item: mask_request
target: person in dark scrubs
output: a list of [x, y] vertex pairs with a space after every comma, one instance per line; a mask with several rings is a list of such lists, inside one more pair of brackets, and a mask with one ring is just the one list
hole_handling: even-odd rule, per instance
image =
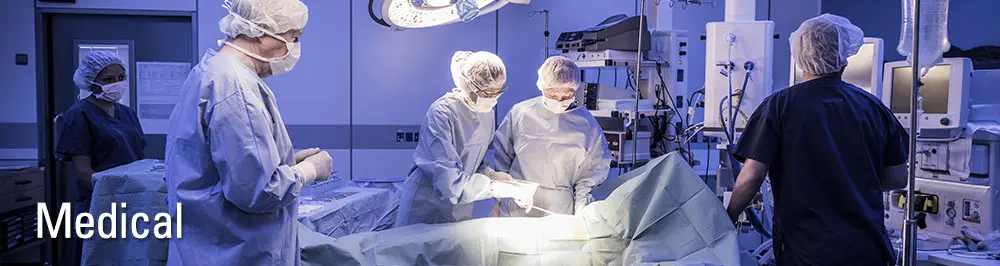
[[732, 220], [736, 220], [759, 190], [765, 176], [770, 176], [774, 195], [774, 248], [777, 265], [888, 265], [895, 261], [895, 255], [884, 227], [883, 216], [883, 192], [904, 187], [906, 183], [907, 133], [888, 108], [875, 96], [840, 79], [849, 57], [856, 53], [862, 44], [863, 32], [844, 17], [827, 14], [806, 21], [790, 37], [793, 60], [798, 68], [804, 70], [807, 81], [775, 93], [764, 100], [752, 115], [733, 155], [743, 163], [727, 210]]
[[81, 187], [83, 196], [88, 196], [92, 189], [91, 174], [146, 158], [144, 152], [146, 142], [136, 112], [130, 108], [118, 102], [129, 89], [128, 77], [122, 59], [115, 53], [107, 51], [96, 51], [87, 54], [74, 74], [74, 84], [81, 90], [80, 99], [63, 113], [63, 123], [56, 149], [57, 153], [66, 160], [71, 160], [76, 170], [80, 173], [78, 183]]

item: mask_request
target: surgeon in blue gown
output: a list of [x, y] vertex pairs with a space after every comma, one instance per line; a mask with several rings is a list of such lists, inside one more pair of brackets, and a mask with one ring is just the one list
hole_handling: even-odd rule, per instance
[[[576, 214], [591, 201], [591, 190], [606, 179], [610, 168], [611, 157], [603, 131], [597, 121], [587, 109], [576, 103], [576, 92], [580, 84], [579, 69], [573, 61], [561, 56], [554, 56], [547, 59], [539, 69], [536, 85], [543, 95], [516, 104], [500, 124], [492, 144], [495, 151], [495, 171], [508, 172], [513, 178], [530, 181], [540, 185], [533, 198], [533, 205], [560, 214]], [[529, 212], [516, 206], [509, 200], [501, 200], [499, 215], [521, 217], [546, 215], [541, 211]]]
[[483, 161], [493, 135], [495, 122], [493, 109], [498, 99], [505, 89], [506, 69], [501, 59], [493, 53], [459, 51], [453, 55], [451, 69], [456, 88], [433, 102], [427, 112], [424, 123], [421, 127], [421, 137], [413, 155], [414, 163], [401, 191], [399, 208], [395, 227], [419, 223], [428, 224], [449, 223], [471, 219], [473, 214], [473, 202], [489, 198], [513, 198], [522, 206], [529, 205], [533, 191], [495, 180], [511, 180], [508, 174], [494, 171]]
[[774, 248], [777, 265], [888, 265], [894, 262], [894, 253], [883, 224], [883, 192], [905, 186], [908, 135], [889, 109], [875, 96], [840, 79], [849, 56], [856, 54], [862, 44], [863, 32], [843, 17], [826, 14], [805, 21], [790, 37], [792, 56], [797, 67], [805, 72], [806, 81], [778, 92], [766, 98], [752, 115], [733, 155], [746, 163], [739, 174], [727, 212], [735, 221], [757, 192], [766, 175], [770, 176], [775, 201], [774, 226]]
[[94, 173], [130, 163], [145, 158], [144, 149], [146, 145], [144, 134], [135, 111], [118, 101], [129, 91], [128, 74], [124, 68], [125, 63], [116, 53], [108, 51], [94, 51], [84, 57], [74, 75], [74, 83], [81, 91], [79, 100], [63, 113], [63, 123], [56, 149], [57, 153], [67, 159], [72, 160], [75, 169], [79, 175], [80, 197], [89, 198], [92, 188], [91, 177]]
[[228, 37], [219, 51], [208, 51], [192, 70], [183, 86], [181, 96], [170, 118], [166, 151], [166, 177], [170, 214], [176, 217], [183, 210], [183, 224], [182, 237], [174, 236], [169, 243], [168, 265], [296, 265], [300, 264], [296, 222], [298, 198], [301, 188], [310, 182], [327, 178], [331, 172], [331, 159], [329, 155], [316, 149], [309, 149], [293, 154], [292, 145], [277, 106], [275, 95], [262, 78], [286, 73], [292, 69], [301, 55], [299, 38], [308, 18], [306, 6], [300, 0], [229, 0], [225, 6], [230, 13], [219, 21], [221, 31]]

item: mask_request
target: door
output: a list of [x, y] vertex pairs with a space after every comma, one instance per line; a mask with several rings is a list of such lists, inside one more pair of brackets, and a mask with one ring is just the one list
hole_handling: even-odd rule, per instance
[[[137, 108], [136, 66], [138, 62], [196, 63], [194, 12], [185, 12], [74, 10], [39, 10], [39, 47], [42, 51], [40, 63], [39, 122], [42, 132], [40, 151], [44, 162], [50, 166], [48, 193], [49, 202], [73, 202], [84, 196], [79, 193], [71, 163], [57, 161], [54, 152], [59, 124], [56, 118], [78, 100], [80, 92], [73, 82], [73, 76], [81, 58], [87, 53], [97, 50], [106, 50], [118, 53], [126, 62], [126, 68], [131, 91], [120, 102], [133, 108]], [[52, 250], [54, 265], [79, 265], [79, 241], [57, 239]], [[147, 134], [145, 138], [147, 143], [145, 151], [147, 158], [163, 159], [166, 136], [162, 134]]]

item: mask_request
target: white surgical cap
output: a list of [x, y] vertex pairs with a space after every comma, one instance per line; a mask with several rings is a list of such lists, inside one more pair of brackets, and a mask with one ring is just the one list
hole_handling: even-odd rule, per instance
[[863, 44], [864, 32], [844, 17], [828, 14], [823, 14], [819, 16], [809, 19], [802, 23], [798, 29], [790, 35], [790, 41], [792, 57], [797, 67], [807, 73], [819, 75], [840, 72], [847, 64], [847, 58], [857, 53]]
[[121, 65], [124, 69], [124, 62], [116, 53], [108, 51], [98, 50], [87, 54], [80, 63], [74, 74], [73, 79], [76, 86], [82, 91], [89, 92], [91, 84], [95, 81], [97, 74], [110, 65]]
[[454, 54], [451, 60], [450, 69], [453, 80], [456, 88], [460, 87], [462, 82], [462, 63], [474, 52], [468, 51], [458, 51], [454, 53]]
[[563, 88], [575, 90], [579, 87], [580, 82], [579, 73], [579, 69], [575, 63], [566, 57], [560, 56], [552, 56], [547, 59], [538, 70], [538, 78], [536, 84], [540, 90], [551, 89], [563, 89]]
[[493, 53], [480, 51], [471, 54], [463, 60], [462, 59], [460, 65], [461, 72], [459, 73], [461, 77], [457, 78], [458, 82], [458, 88], [467, 92], [473, 92], [481, 90], [502, 88], [506, 81], [506, 71], [505, 66], [501, 59]]
[[[264, 33], [261, 28], [268, 30], [275, 34], [281, 34], [292, 30], [303, 29], [308, 19], [308, 9], [304, 3], [298, 0], [226, 0], [224, 6], [231, 12], [219, 21], [220, 31], [233, 39], [241, 34], [252, 38], [261, 37]], [[253, 27], [250, 22], [260, 27]], [[241, 19], [234, 16], [243, 17]]]

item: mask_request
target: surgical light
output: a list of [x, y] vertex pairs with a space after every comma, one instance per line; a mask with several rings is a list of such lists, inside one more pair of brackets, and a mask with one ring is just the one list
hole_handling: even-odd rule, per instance
[[468, 22], [472, 20], [479, 15], [480, 10], [476, 3], [472, 0], [458, 0], [456, 4], [456, 9], [460, 18], [464, 22]]
[[381, 19], [376, 17], [373, 10], [374, 0], [370, 0], [369, 5], [369, 12], [373, 20], [387, 27], [408, 28], [423, 28], [449, 24], [460, 21], [469, 22], [480, 16], [495, 11], [509, 3], [528, 4], [531, 0], [457, 0], [453, 1], [445, 0], [384, 0], [382, 4]]

